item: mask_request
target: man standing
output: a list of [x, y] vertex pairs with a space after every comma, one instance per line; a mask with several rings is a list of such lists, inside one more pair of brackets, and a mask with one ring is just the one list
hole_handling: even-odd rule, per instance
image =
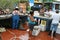
[[18, 28], [19, 18], [19, 9], [17, 8], [15, 8], [12, 14], [13, 15], [12, 18], [12, 27], [13, 29], [17, 29]]
[[51, 35], [52, 31], [55, 31], [53, 33], [53, 37], [55, 37], [55, 34], [59, 23], [60, 19], [59, 11], [56, 11], [56, 13], [52, 15], [51, 19], [52, 18], [51, 28], [50, 29], [49, 35]]

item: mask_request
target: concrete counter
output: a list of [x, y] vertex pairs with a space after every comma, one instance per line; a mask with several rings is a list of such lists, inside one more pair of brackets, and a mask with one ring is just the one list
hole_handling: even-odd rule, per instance
[[40, 25], [42, 20], [46, 21], [46, 31], [49, 31], [50, 29], [51, 24], [52, 20], [52, 19], [48, 17], [39, 16], [35, 16], [33, 17], [38, 19], [36, 20], [40, 19]]

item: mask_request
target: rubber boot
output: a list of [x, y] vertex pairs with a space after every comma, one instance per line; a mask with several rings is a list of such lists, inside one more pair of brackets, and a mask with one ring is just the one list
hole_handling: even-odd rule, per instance
[[56, 37], [56, 31], [54, 31], [53, 36], [54, 37]]
[[50, 31], [48, 35], [51, 36], [52, 31]]

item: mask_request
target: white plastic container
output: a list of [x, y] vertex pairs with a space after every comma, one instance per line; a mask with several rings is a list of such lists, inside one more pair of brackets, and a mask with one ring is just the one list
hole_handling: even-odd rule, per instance
[[0, 32], [5, 32], [6, 30], [4, 27], [0, 27]]
[[33, 37], [34, 36], [38, 36], [38, 35], [40, 32], [40, 27], [38, 26], [34, 26], [34, 28], [32, 32]]
[[42, 25], [40, 25], [40, 27], [41, 31], [45, 31], [46, 30], [46, 26]]

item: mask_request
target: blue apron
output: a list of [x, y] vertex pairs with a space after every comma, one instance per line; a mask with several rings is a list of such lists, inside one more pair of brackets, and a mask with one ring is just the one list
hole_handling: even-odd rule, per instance
[[17, 29], [18, 28], [19, 20], [19, 16], [20, 15], [16, 14], [12, 16], [12, 26], [13, 30], [15, 27]]

